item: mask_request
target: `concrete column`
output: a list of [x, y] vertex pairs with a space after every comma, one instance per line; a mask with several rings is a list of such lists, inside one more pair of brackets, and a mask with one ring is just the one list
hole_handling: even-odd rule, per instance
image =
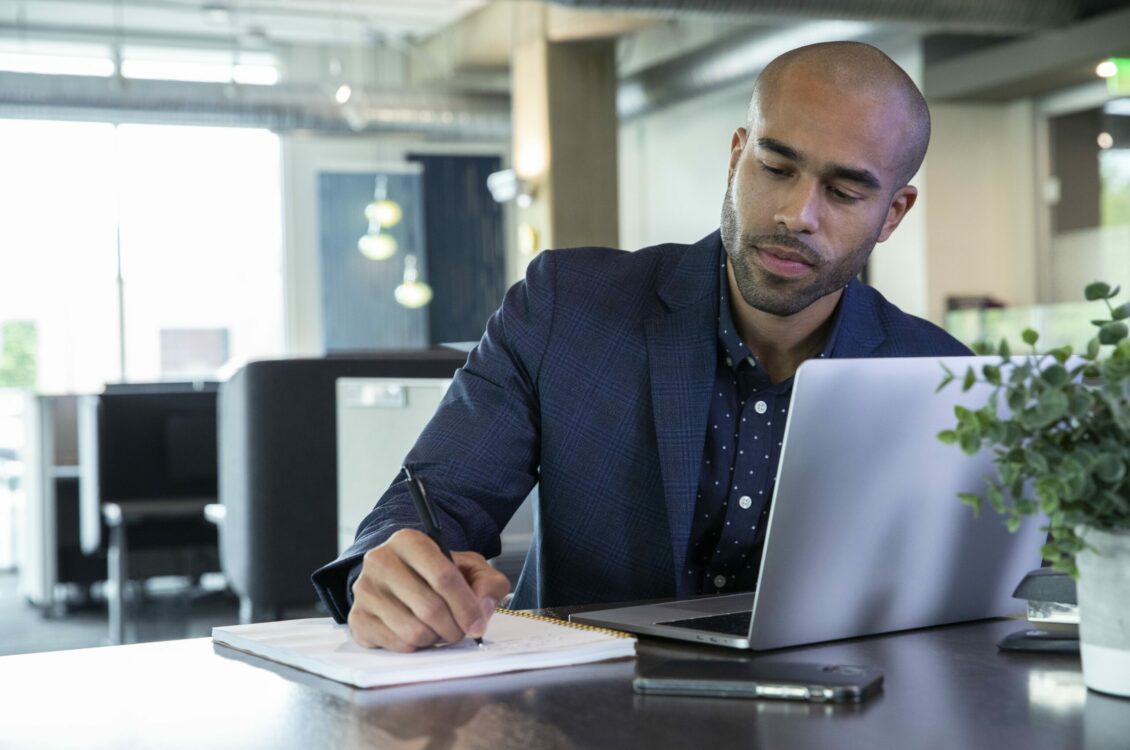
[[545, 6], [530, 3], [517, 20], [511, 65], [512, 85], [512, 164], [518, 176], [534, 188], [531, 205], [518, 207], [517, 221], [527, 233], [532, 227], [538, 238], [536, 250], [583, 245], [618, 246], [616, 76], [613, 40], [555, 42], [547, 40], [545, 30]]

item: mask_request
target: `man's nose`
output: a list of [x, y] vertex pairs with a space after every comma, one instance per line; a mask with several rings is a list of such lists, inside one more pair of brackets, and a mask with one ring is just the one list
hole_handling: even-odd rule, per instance
[[774, 218], [777, 224], [793, 234], [812, 234], [818, 229], [820, 186], [818, 181], [800, 178], [792, 181], [784, 193]]

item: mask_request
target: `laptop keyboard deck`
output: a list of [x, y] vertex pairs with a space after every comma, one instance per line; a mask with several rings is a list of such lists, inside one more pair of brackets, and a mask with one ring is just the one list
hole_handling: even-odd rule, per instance
[[713, 632], [739, 636], [745, 636], [749, 633], [752, 614], [750, 610], [669, 621], [656, 623], [662, 625]]

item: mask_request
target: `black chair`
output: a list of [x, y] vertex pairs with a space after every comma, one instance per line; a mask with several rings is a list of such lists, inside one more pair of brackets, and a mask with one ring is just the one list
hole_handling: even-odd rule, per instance
[[220, 556], [222, 569], [241, 601], [240, 616], [243, 623], [282, 618], [285, 607], [313, 608], [318, 602], [309, 578], [313, 571], [337, 556], [337, 513], [336, 380], [345, 377], [451, 378], [466, 359], [466, 353], [448, 347], [427, 350], [395, 351], [357, 356], [259, 361], [246, 364], [219, 390], [219, 491], [222, 513], [220, 524]]
[[204, 518], [204, 507], [218, 496], [217, 453], [216, 382], [109, 385], [101, 395], [85, 398], [80, 406], [79, 437], [80, 483], [80, 535], [83, 552], [89, 555], [106, 553], [111, 643], [121, 643], [125, 640], [127, 593], [132, 581], [160, 575], [181, 575], [197, 580], [204, 573], [219, 570], [217, 529]]

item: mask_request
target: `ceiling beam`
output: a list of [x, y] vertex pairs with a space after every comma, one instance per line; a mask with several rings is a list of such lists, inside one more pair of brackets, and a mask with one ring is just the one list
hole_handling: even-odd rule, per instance
[[923, 84], [924, 93], [930, 100], [966, 100], [1001, 101], [1030, 96], [1095, 80], [1095, 65], [1110, 56], [1130, 56], [1130, 8], [1124, 8], [1057, 30], [1047, 31], [1023, 40], [1006, 43], [929, 66], [925, 70]]

